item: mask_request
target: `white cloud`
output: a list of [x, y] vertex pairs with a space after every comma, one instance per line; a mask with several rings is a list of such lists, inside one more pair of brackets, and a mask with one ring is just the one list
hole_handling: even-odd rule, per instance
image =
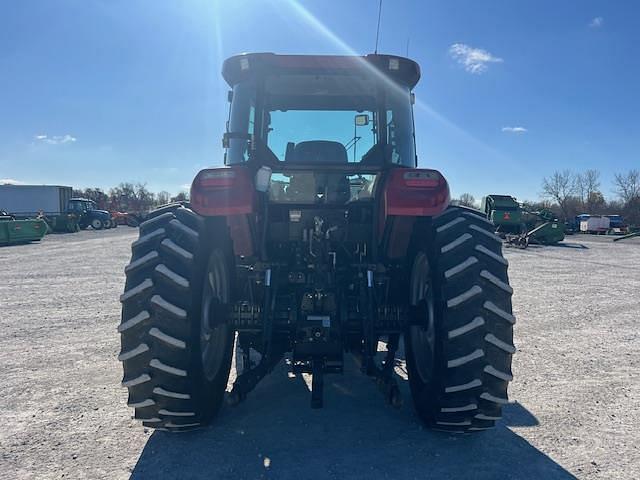
[[3, 178], [5, 179], [0, 179], [0, 185], [21, 185], [25, 183], [14, 179], [8, 178]]
[[40, 142], [52, 145], [58, 145], [77, 142], [77, 138], [71, 135], [67, 134], [59, 136], [49, 136], [45, 134], [34, 135], [34, 139]]
[[526, 133], [528, 130], [526, 128], [519, 126], [515, 127], [504, 127], [502, 128], [502, 132], [506, 132], [510, 133], [519, 134]]
[[466, 71], [475, 74], [479, 74], [485, 72], [489, 63], [499, 63], [503, 62], [503, 59], [494, 56], [485, 50], [477, 48], [474, 48], [468, 45], [460, 43], [455, 43], [449, 49], [449, 55], [464, 67]]
[[599, 16], [594, 18], [593, 18], [589, 24], [589, 27], [594, 28], [599, 28], [603, 25], [604, 21], [603, 17]]

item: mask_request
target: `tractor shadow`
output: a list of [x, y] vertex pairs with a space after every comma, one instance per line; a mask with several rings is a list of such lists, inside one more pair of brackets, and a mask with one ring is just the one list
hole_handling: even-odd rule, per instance
[[453, 435], [426, 430], [420, 424], [412, 408], [407, 382], [400, 380], [405, 405], [398, 410], [386, 405], [374, 382], [358, 372], [355, 362], [347, 361], [344, 375], [326, 375], [325, 381], [324, 409], [314, 410], [310, 409], [310, 395], [305, 382], [298, 378], [291, 378], [283, 361], [237, 408], [225, 407], [212, 427], [199, 431], [177, 435], [159, 431], [151, 435], [131, 475], [131, 479], [163, 478], [198, 479], [251, 479], [258, 478], [293, 479], [454, 478], [492, 479], [499, 478], [537, 479], [571, 479], [575, 477], [506, 426], [536, 426], [538, 422], [534, 415], [518, 402], [505, 407], [503, 419], [496, 429], [476, 435]]

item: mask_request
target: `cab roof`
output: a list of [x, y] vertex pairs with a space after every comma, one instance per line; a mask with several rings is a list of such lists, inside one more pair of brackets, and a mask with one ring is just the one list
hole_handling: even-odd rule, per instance
[[227, 58], [223, 64], [222, 74], [227, 83], [232, 87], [242, 81], [262, 77], [273, 74], [317, 74], [358, 75], [371, 76], [378, 73], [413, 90], [420, 78], [420, 66], [414, 61], [404, 57], [379, 54], [370, 54], [363, 56], [318, 55], [280, 55], [272, 53], [245, 53]]

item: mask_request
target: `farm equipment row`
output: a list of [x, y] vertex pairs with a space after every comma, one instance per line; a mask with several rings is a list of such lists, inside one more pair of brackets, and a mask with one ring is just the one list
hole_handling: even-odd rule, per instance
[[47, 233], [73, 233], [90, 227], [95, 230], [110, 229], [121, 225], [138, 226], [140, 219], [135, 215], [119, 212], [109, 212], [105, 210], [98, 209], [95, 202], [89, 199], [72, 197], [72, 188], [64, 186], [34, 185], [0, 185], [0, 205], [3, 209], [0, 216], [0, 244], [24, 243], [39, 240]]
[[507, 244], [521, 248], [525, 248], [531, 243], [546, 245], [554, 245], [565, 239], [565, 224], [560, 222], [550, 210], [544, 209], [537, 211], [528, 211], [513, 197], [505, 195], [489, 195], [482, 200], [482, 208], [487, 218], [495, 227], [495, 232], [505, 240]]

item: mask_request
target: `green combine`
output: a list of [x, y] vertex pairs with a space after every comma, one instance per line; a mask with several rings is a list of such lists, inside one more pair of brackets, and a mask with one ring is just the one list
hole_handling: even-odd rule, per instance
[[483, 198], [482, 208], [488, 220], [495, 225], [497, 234], [504, 238], [508, 244], [522, 248], [526, 248], [531, 243], [545, 245], [552, 245], [561, 242], [565, 236], [565, 225], [558, 220], [551, 210], [545, 209], [538, 211], [526, 211], [514, 197], [503, 195], [492, 195]]
[[41, 219], [15, 220], [15, 218], [5, 212], [0, 211], [0, 246], [10, 245], [24, 243], [41, 240], [47, 232], [47, 224]]

